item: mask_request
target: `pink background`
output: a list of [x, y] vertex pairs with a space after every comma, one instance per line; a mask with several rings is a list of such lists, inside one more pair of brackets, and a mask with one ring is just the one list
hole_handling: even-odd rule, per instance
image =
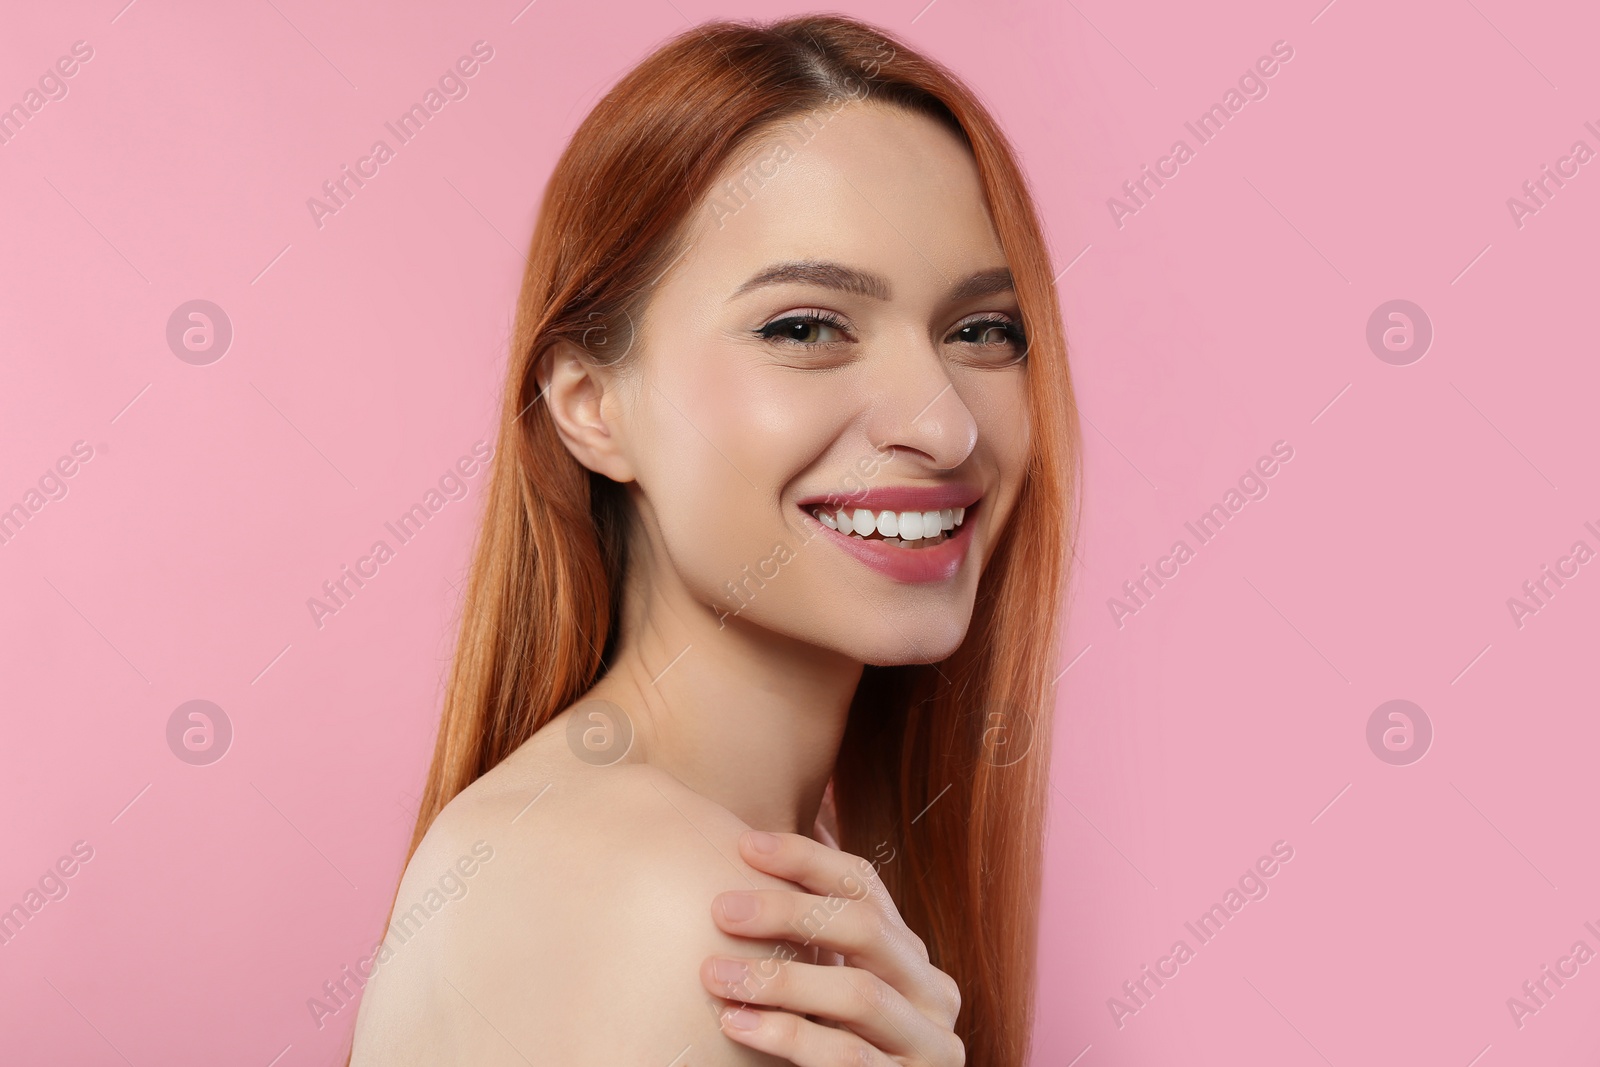
[[[905, 0], [848, 6], [956, 67], [990, 103], [1023, 153], [1055, 254], [1086, 435], [1086, 525], [1061, 666], [1035, 1063], [1056, 1067], [1164, 1064], [1593, 1064], [1600, 1061], [1600, 960], [1590, 962], [1519, 1029], [1505, 1002], [1600, 923], [1594, 770], [1600, 749], [1595, 702], [1600, 563], [1590, 563], [1519, 629], [1505, 602], [1600, 522], [1594, 431], [1594, 241], [1600, 225], [1600, 162], [1591, 162], [1519, 229], [1505, 202], [1600, 122], [1593, 7], [1510, 3], [1130, 5]], [[80, 440], [94, 455], [0, 552], [0, 653], [5, 731], [0, 906], [9, 907], [80, 839], [95, 854], [0, 954], [0, 1035], [6, 1063], [321, 1065], [341, 1054], [353, 1009], [316, 1028], [305, 1001], [368, 949], [397, 877], [431, 743], [481, 475], [319, 630], [305, 604], [491, 431], [523, 248], [548, 168], [573, 127], [612, 81], [687, 20], [800, 11], [767, 3], [737, 11], [686, 0], [602, 6], [558, 0], [406, 5], [104, 0], [90, 5], [14, 5], [0, 40], [0, 104], [15, 101], [79, 39], [95, 54], [0, 152], [0, 508], [11, 505]], [[304, 204], [480, 38], [495, 50], [469, 87], [319, 230]], [[1279, 439], [1295, 454], [1216, 538], [1120, 627], [1106, 602], [1170, 545]], [[220, 704], [235, 730], [225, 759], [200, 767], [176, 759], [164, 732], [175, 707], [195, 698]], [[1374, 708], [1396, 697], [1416, 702], [1435, 729], [1426, 758], [1403, 767], [1377, 759], [1364, 734]], [[168, 349], [167, 318], [193, 298], [221, 305], [236, 335], [222, 360], [196, 367]], [[1420, 304], [1436, 334], [1420, 361], [1391, 366], [1366, 344], [1368, 316], [1394, 298]], [[1280, 839], [1295, 855], [1209, 945], [1184, 930]], [[1280, 39], [1295, 52], [1211, 144], [1185, 129]], [[1119, 229], [1106, 202], [1182, 136], [1196, 156]], [[1106, 1002], [1182, 937], [1196, 954], [1120, 1028]]]

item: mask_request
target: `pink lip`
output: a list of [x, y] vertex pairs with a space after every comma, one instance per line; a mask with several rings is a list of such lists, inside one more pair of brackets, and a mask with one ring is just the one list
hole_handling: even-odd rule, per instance
[[[803, 519], [815, 529], [813, 536], [824, 536], [865, 565], [895, 580], [907, 583], [925, 583], [951, 580], [960, 569], [972, 540], [970, 532], [973, 525], [969, 514], [962, 525], [954, 529], [946, 540], [933, 547], [910, 549], [846, 535], [828, 527], [802, 507]], [[925, 495], [916, 499], [886, 506], [880, 510], [913, 510], [926, 498], [927, 490], [918, 490]], [[875, 492], [869, 499], [875, 502], [894, 490], [884, 489]], [[934, 504], [925, 504], [923, 510], [937, 510]], [[943, 506], [970, 507], [965, 504]]]
[[885, 486], [860, 490], [852, 494], [838, 493], [819, 494], [802, 498], [797, 503], [804, 509], [812, 506], [825, 505], [834, 507], [863, 508], [876, 512], [885, 511], [925, 511], [971, 507], [982, 497], [982, 491], [975, 486], [960, 484], [944, 484], [936, 486]]

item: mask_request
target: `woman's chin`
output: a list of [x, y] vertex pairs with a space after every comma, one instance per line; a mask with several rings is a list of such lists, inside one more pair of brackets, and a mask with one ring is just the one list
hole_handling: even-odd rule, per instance
[[860, 635], [859, 643], [843, 650], [865, 663], [876, 666], [891, 666], [936, 663], [949, 658], [960, 646], [967, 632], [966, 619], [960, 627], [924, 627], [902, 626], [895, 628], [884, 627], [882, 632]]

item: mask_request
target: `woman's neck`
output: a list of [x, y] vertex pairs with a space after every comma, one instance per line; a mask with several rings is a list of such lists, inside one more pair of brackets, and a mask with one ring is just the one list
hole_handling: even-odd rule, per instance
[[589, 695], [618, 704], [631, 718], [635, 738], [628, 759], [659, 767], [757, 829], [811, 834], [841, 743], [851, 702], [863, 672], [863, 664], [802, 641], [783, 637], [730, 616], [719, 618], [701, 605], [656, 603], [647, 611], [626, 612], [620, 646], [610, 669]]

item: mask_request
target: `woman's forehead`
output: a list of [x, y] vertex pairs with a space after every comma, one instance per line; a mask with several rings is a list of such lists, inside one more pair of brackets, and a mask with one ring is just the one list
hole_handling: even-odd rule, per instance
[[972, 156], [953, 134], [929, 118], [901, 109], [851, 104], [804, 142], [783, 139], [781, 126], [773, 128], [736, 157], [708, 191], [688, 233], [679, 276], [711, 284], [728, 300], [754, 275], [776, 263], [835, 261], [900, 282], [895, 296], [1004, 262]]

